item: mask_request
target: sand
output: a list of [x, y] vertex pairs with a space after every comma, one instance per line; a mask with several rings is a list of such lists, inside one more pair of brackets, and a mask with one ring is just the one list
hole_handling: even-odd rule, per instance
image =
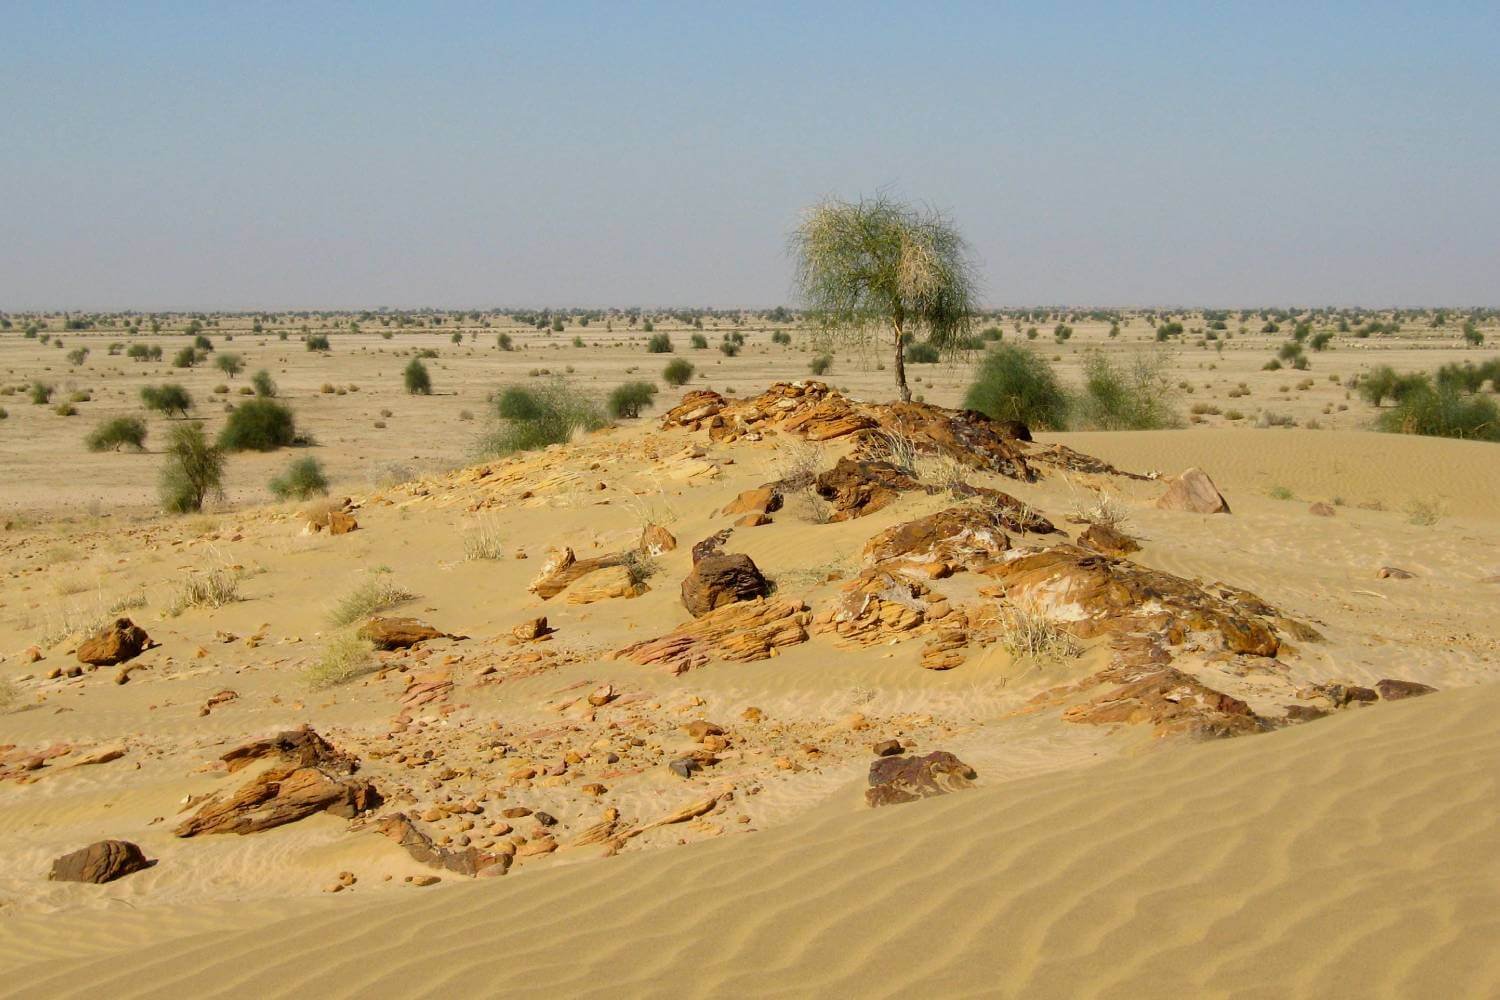
[[[1123, 510], [1143, 567], [1243, 587], [1322, 633], [1260, 666], [1205, 656], [1180, 661], [1194, 677], [1273, 716], [1305, 685], [1408, 679], [1441, 689], [1421, 699], [1345, 709], [1313, 722], [1213, 743], [1152, 736], [1149, 725], [1074, 725], [1032, 699], [1103, 666], [1109, 650], [1093, 642], [1078, 659], [1042, 663], [985, 646], [950, 671], [921, 670], [921, 638], [850, 649], [821, 634], [756, 663], [714, 662], [676, 677], [608, 654], [685, 620], [677, 586], [692, 564], [686, 546], [733, 521], [717, 512], [740, 492], [782, 475], [797, 449], [783, 439], [719, 444], [646, 418], [498, 467], [464, 468], [465, 451], [497, 362], [477, 353], [449, 371], [457, 396], [409, 400], [369, 374], [340, 375], [360, 392], [317, 393], [326, 359], [289, 353], [284, 383], [360, 523], [354, 534], [306, 533], [306, 504], [266, 504], [261, 481], [287, 454], [235, 459], [230, 502], [202, 516], [164, 520], [149, 512], [153, 457], [111, 454], [47, 464], [65, 419], [9, 400], [7, 529], [0, 538], [0, 672], [17, 694], [0, 719], [0, 746], [69, 750], [0, 787], [0, 996], [363, 995], [1130, 996], [1489, 996], [1499, 991], [1495, 756], [1500, 740], [1500, 468], [1487, 445], [1374, 434], [1358, 426], [1039, 434], [1138, 473], [1207, 469], [1235, 511], [1210, 517], [1157, 509], [1162, 482], [1083, 473], [1049, 474], [1036, 483], [973, 474], [1059, 521], [1104, 494]], [[361, 759], [362, 771], [412, 813], [472, 798], [484, 819], [465, 829], [459, 812], [423, 824], [445, 842], [497, 849], [515, 834], [565, 843], [613, 807], [634, 825], [731, 789], [704, 816], [641, 833], [610, 858], [582, 848], [520, 859], [505, 877], [409, 883], [434, 872], [365, 826], [324, 814], [250, 836], [173, 837], [188, 796], [231, 791], [242, 781], [211, 766], [228, 748], [305, 722]], [[786, 597], [826, 607], [874, 533], [947, 506], [948, 498], [911, 493], [875, 515], [840, 524], [818, 524], [795, 496], [771, 523], [733, 536]], [[393, 609], [458, 634], [330, 690], [308, 686], [340, 597], [373, 578], [397, 582], [413, 595]], [[657, 556], [643, 596], [580, 605], [526, 591], [555, 546], [589, 557], [632, 546], [646, 521], [666, 525], [684, 545]], [[861, 801], [872, 742], [891, 737], [957, 754], [979, 774], [974, 789], [873, 810]], [[111, 669], [55, 680], [86, 629], [114, 614], [128, 614], [161, 643], [121, 685]], [[102, 887], [47, 882], [51, 859], [106, 836], [136, 841], [158, 865]], [[663, 765], [690, 744], [680, 726], [699, 717], [724, 724], [732, 740], [721, 761], [685, 782]], [[800, 371], [807, 355], [763, 343], [726, 363], [745, 394]], [[172, 609], [186, 577], [228, 572], [238, 591], [224, 606]], [[359, 464], [404, 459], [429, 471], [414, 483], [370, 484]], [[579, 353], [607, 385], [643, 356], [624, 347]], [[408, 679], [438, 673], [455, 683], [438, 701], [403, 710]], [[72, 468], [126, 469], [94, 512]], [[373, 333], [370, 348], [336, 357], [340, 370], [396, 371]], [[555, 835], [516, 817], [512, 835], [491, 832], [504, 806], [552, 813]], [[510, 627], [543, 613], [557, 633], [545, 643], [513, 644]], [[956, 603], [980, 600], [973, 573], [933, 583]], [[961, 373], [940, 367], [928, 398], [956, 403]], [[94, 405], [123, 407], [137, 376], [118, 376]], [[620, 700], [592, 713], [578, 699], [608, 683]], [[118, 744], [126, 753], [110, 763], [73, 766], [87, 752]], [[401, 412], [385, 438], [363, 424], [383, 407]], [[450, 776], [392, 755], [429, 749]], [[481, 533], [499, 537], [492, 559], [465, 558]], [[580, 758], [560, 775], [547, 773], [571, 748]]]

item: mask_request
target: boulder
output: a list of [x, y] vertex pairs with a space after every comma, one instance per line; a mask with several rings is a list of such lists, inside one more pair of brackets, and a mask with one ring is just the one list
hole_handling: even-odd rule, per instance
[[331, 536], [348, 534], [358, 529], [357, 519], [351, 514], [336, 510], [331, 510], [328, 514], [327, 526]]
[[1170, 481], [1166, 494], [1158, 500], [1156, 506], [1163, 509], [1193, 512], [1202, 514], [1231, 513], [1229, 505], [1207, 474], [1200, 469], [1190, 468]]
[[814, 490], [832, 506], [831, 521], [842, 521], [857, 518], [881, 509], [897, 499], [900, 493], [919, 489], [921, 483], [891, 463], [883, 461], [860, 461], [845, 457], [839, 459], [834, 468], [821, 473], [814, 480]]
[[446, 638], [450, 635], [412, 618], [386, 617], [372, 617], [359, 631], [359, 635], [368, 640], [378, 649], [386, 651], [409, 648], [429, 639]]
[[720, 511], [720, 515], [749, 514], [757, 514], [766, 515], [780, 509], [783, 503], [782, 494], [773, 484], [741, 492], [733, 501]]
[[1376, 690], [1382, 699], [1392, 701], [1421, 696], [1437, 692], [1436, 688], [1422, 683], [1395, 679], [1382, 679], [1376, 683]]
[[156, 862], [147, 859], [139, 846], [128, 841], [108, 839], [54, 859], [48, 878], [53, 881], [86, 882], [96, 884], [107, 883], [151, 866]]
[[644, 583], [636, 580], [626, 566], [618, 565], [595, 570], [576, 580], [567, 590], [567, 602], [571, 604], [587, 604], [614, 598], [630, 598], [637, 597], [648, 589]]
[[657, 664], [675, 675], [717, 659], [739, 662], [757, 661], [775, 655], [777, 649], [807, 641], [808, 618], [805, 605], [800, 602], [759, 600], [730, 603], [685, 624], [662, 636], [637, 643], [614, 652], [610, 657], [627, 659], [642, 665]]
[[539, 639], [551, 634], [554, 630], [549, 627], [547, 618], [543, 615], [529, 619], [511, 628], [511, 635], [516, 639], [522, 641], [531, 641]]
[[349, 777], [336, 777], [319, 768], [277, 765], [259, 774], [226, 799], [210, 801], [174, 829], [176, 836], [185, 838], [205, 834], [247, 834], [277, 827], [323, 811], [348, 819], [379, 805], [382, 798], [370, 781]]
[[147, 649], [155, 645], [144, 630], [137, 626], [128, 618], [120, 618], [80, 644], [77, 650], [77, 657], [81, 663], [96, 666], [116, 665], [131, 660]]
[[644, 527], [638, 546], [639, 550], [649, 556], [658, 556], [666, 552], [675, 550], [677, 543], [676, 539], [669, 530], [662, 526], [651, 522]]
[[1122, 558], [1140, 550], [1140, 545], [1128, 535], [1108, 525], [1097, 523], [1089, 526], [1078, 538], [1080, 545], [1109, 556]]
[[865, 793], [866, 803], [872, 807], [909, 802], [971, 787], [977, 776], [975, 770], [948, 751], [937, 751], [923, 756], [892, 755], [879, 757], [871, 763], [868, 776], [869, 787]]
[[537, 577], [529, 584], [528, 589], [545, 600], [555, 597], [575, 581], [597, 570], [622, 565], [625, 561], [626, 553], [618, 553], [582, 560], [578, 559], [571, 548], [565, 547], [550, 556]]
[[696, 563], [681, 584], [681, 595], [684, 606], [694, 617], [700, 617], [727, 604], [763, 597], [769, 592], [768, 584], [750, 557], [741, 553], [708, 555]]

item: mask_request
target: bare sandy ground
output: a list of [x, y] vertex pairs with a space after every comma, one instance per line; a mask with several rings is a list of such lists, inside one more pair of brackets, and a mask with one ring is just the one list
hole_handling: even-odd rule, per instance
[[[1258, 368], [1270, 351], [1236, 342], [1203, 378], [1227, 388], [1249, 379], [1256, 405], [1285, 405], [1332, 430], [1196, 427], [1182, 431], [1040, 435], [1136, 472], [1208, 469], [1235, 512], [1215, 517], [1158, 509], [1161, 481], [1054, 472], [1033, 483], [973, 474], [1059, 522], [1103, 492], [1124, 510], [1140, 566], [1245, 588], [1321, 632], [1262, 669], [1210, 658], [1184, 668], [1259, 712], [1277, 713], [1297, 686], [1404, 678], [1441, 689], [1422, 699], [1347, 709], [1310, 723], [1210, 744], [1154, 739], [1142, 725], [1076, 725], [1031, 700], [1102, 665], [1108, 650], [1092, 643], [1078, 659], [1042, 663], [986, 646], [949, 671], [922, 670], [919, 638], [851, 648], [819, 635], [756, 663], [713, 662], [676, 677], [608, 654], [685, 621], [677, 585], [692, 565], [688, 545], [733, 522], [718, 512], [740, 492], [782, 475], [796, 447], [783, 438], [722, 444], [646, 419], [487, 470], [440, 471], [463, 462], [488, 390], [543, 358], [593, 371], [602, 387], [663, 360], [630, 348], [449, 351], [435, 332], [437, 398], [412, 400], [393, 390], [401, 363], [386, 340], [341, 337], [330, 360], [235, 337], [252, 370], [284, 353], [281, 381], [360, 522], [353, 534], [305, 533], [301, 504], [254, 506], [287, 453], [233, 459], [231, 502], [205, 516], [162, 521], [148, 513], [155, 458], [82, 452], [83, 422], [6, 398], [7, 530], [0, 535], [0, 670], [16, 697], [0, 718], [0, 746], [59, 754], [0, 783], [0, 996], [519, 994], [543, 989], [552, 995], [1487, 996], [1499, 991], [1495, 756], [1500, 737], [1500, 467], [1489, 445], [1379, 435], [1360, 429], [1370, 412], [1330, 382], [1281, 399]], [[324, 814], [249, 836], [174, 837], [191, 797], [232, 792], [241, 779], [211, 765], [232, 746], [305, 723], [360, 758], [366, 774], [446, 845], [492, 849], [579, 835], [610, 809], [639, 824], [716, 795], [705, 814], [642, 833], [612, 857], [571, 849], [520, 858], [505, 878], [409, 883], [433, 871], [366, 827]], [[920, 492], [858, 521], [820, 524], [795, 504], [733, 538], [787, 597], [826, 606], [873, 534], [947, 505]], [[397, 582], [412, 596], [393, 609], [456, 634], [331, 690], [308, 686], [340, 598], [372, 578]], [[644, 595], [580, 605], [527, 592], [550, 549], [568, 544], [583, 558], [632, 545], [646, 522], [664, 524], [684, 544], [658, 557]], [[861, 800], [872, 742], [890, 738], [955, 753], [979, 773], [976, 789], [872, 811]], [[126, 613], [160, 643], [120, 685], [110, 669], [56, 678], [89, 626]], [[136, 841], [158, 865], [103, 886], [47, 882], [51, 859], [106, 836]], [[764, 343], [713, 367], [712, 387], [748, 393], [804, 370], [807, 354]], [[718, 763], [686, 781], [666, 771], [694, 718], [723, 723], [732, 740]], [[108, 355], [91, 413], [122, 412], [144, 376]], [[238, 591], [223, 607], [172, 609], [186, 578], [228, 572]], [[841, 363], [831, 381], [885, 399], [887, 373]], [[432, 473], [412, 484], [373, 486], [366, 465], [392, 461]], [[939, 366], [921, 388], [930, 401], [956, 403], [963, 373]], [[439, 701], [404, 708], [413, 679], [442, 674], [454, 683]], [[513, 644], [511, 626], [542, 613], [557, 633], [545, 644]], [[1359, 354], [1359, 364], [1410, 354], [1446, 358], [1450, 349], [1409, 345]], [[933, 583], [956, 602], [979, 601], [972, 573]], [[604, 684], [620, 697], [595, 713], [577, 702]], [[498, 535], [497, 558], [464, 557], [483, 534]], [[1354, 347], [1314, 369], [1354, 370]], [[110, 485], [79, 485], [102, 469], [126, 469]], [[124, 754], [103, 764], [77, 762], [108, 746]], [[335, 369], [345, 395], [316, 391]]]

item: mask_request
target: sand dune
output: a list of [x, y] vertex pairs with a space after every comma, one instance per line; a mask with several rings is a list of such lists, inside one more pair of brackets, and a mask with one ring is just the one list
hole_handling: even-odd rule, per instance
[[139, 996], [226, 994], [264, 996], [351, 995], [798, 996], [821, 995], [1480, 997], [1500, 992], [1500, 919], [1496, 751], [1500, 746], [1500, 688], [1494, 685], [1371, 709], [1277, 734], [1169, 750], [875, 812], [858, 811], [844, 794], [793, 826], [683, 850], [648, 853], [362, 904], [337, 898], [290, 918], [160, 941], [69, 965], [48, 961], [11, 969], [6, 995]]

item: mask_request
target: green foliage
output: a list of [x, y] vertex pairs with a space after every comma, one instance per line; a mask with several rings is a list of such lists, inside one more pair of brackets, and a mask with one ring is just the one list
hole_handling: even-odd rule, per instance
[[128, 446], [142, 451], [147, 434], [147, 428], [144, 421], [135, 417], [118, 417], [106, 421], [97, 426], [88, 436], [85, 443], [89, 450], [95, 452], [120, 449]]
[[669, 336], [665, 333], [659, 333], [650, 337], [647, 343], [647, 352], [656, 354], [673, 352], [673, 346]]
[[79, 347], [68, 351], [65, 356], [70, 365], [77, 366], [82, 365], [91, 352], [88, 347]]
[[809, 364], [809, 370], [812, 375], [821, 377], [827, 374], [833, 369], [834, 359], [831, 354], [824, 353], [817, 356], [812, 359]]
[[684, 359], [677, 358], [668, 363], [663, 370], [663, 380], [674, 387], [684, 385], [693, 377], [695, 370], [694, 365]]
[[481, 440], [478, 451], [486, 457], [496, 457], [567, 442], [577, 430], [596, 430], [606, 422], [595, 403], [561, 379], [555, 379], [539, 387], [513, 385], [501, 391], [495, 400], [495, 413], [500, 425]]
[[693, 349], [706, 349], [708, 345], [706, 336], [700, 333], [693, 333], [690, 338], [690, 344]]
[[1421, 381], [1408, 386], [1394, 408], [1380, 413], [1376, 425], [1380, 430], [1390, 432], [1500, 442], [1500, 409], [1492, 398], [1482, 395], [1463, 393], [1456, 385], [1441, 383], [1434, 384], [1423, 376], [1419, 376]]
[[224, 373], [231, 378], [236, 377], [244, 368], [243, 358], [238, 354], [227, 352], [217, 355], [215, 362], [216, 366]]
[[315, 335], [308, 335], [305, 339], [305, 346], [307, 351], [327, 352], [331, 351], [331, 347], [329, 339], [326, 335], [320, 334]]
[[642, 411], [653, 404], [657, 388], [653, 383], [642, 381], [633, 381], [618, 386], [609, 394], [606, 404], [606, 411], [612, 419], [638, 418]]
[[183, 368], [193, 368], [198, 362], [199, 358], [196, 349], [192, 347], [182, 347], [174, 356], [172, 363], [174, 367]]
[[1137, 353], [1121, 368], [1100, 350], [1087, 351], [1084, 361], [1084, 382], [1076, 406], [1080, 426], [1086, 429], [1113, 430], [1152, 430], [1181, 426], [1182, 420], [1172, 407], [1175, 391], [1168, 373], [1168, 357], [1161, 354]]
[[310, 456], [294, 459], [283, 474], [269, 481], [269, 489], [280, 500], [305, 500], [317, 495], [326, 495], [329, 491], [329, 483], [317, 459]]
[[1327, 349], [1333, 339], [1334, 335], [1331, 331], [1320, 331], [1311, 335], [1308, 341], [1308, 345], [1314, 352], [1321, 352]]
[[200, 334], [194, 337], [193, 345], [194, 349], [205, 353], [214, 351], [214, 347], [210, 339], [204, 335]]
[[158, 386], [145, 386], [140, 391], [140, 397], [144, 406], [149, 410], [160, 412], [168, 416], [175, 412], [184, 417], [193, 406], [191, 395], [183, 386], [173, 383], [169, 383]]
[[719, 351], [727, 357], [733, 357], [737, 356], [741, 348], [741, 343], [727, 336], [719, 343]]
[[984, 356], [964, 400], [965, 408], [976, 410], [994, 419], [1020, 421], [1035, 429], [1058, 430], [1065, 428], [1068, 410], [1067, 398], [1048, 362], [1029, 348], [1002, 344]]
[[37, 380], [31, 383], [28, 392], [29, 401], [34, 405], [45, 405], [50, 402], [55, 388], [50, 384]]
[[941, 357], [938, 347], [929, 343], [917, 342], [907, 345], [904, 354], [905, 361], [909, 363], [930, 364], [937, 363]]
[[287, 406], [273, 399], [258, 397], [240, 404], [231, 412], [218, 440], [218, 447], [228, 452], [252, 450], [265, 452], [292, 445], [296, 438], [295, 419], [292, 410]]
[[1360, 396], [1372, 405], [1378, 407], [1388, 398], [1399, 402], [1409, 394], [1418, 390], [1428, 381], [1426, 376], [1421, 374], [1398, 374], [1389, 366], [1377, 366], [1361, 379], [1358, 388]]
[[159, 361], [162, 357], [162, 350], [159, 345], [131, 344], [125, 351], [125, 356], [136, 361]]
[[262, 397], [273, 398], [277, 395], [277, 387], [269, 371], [265, 369], [260, 369], [252, 376], [250, 381], [255, 394]]
[[419, 358], [413, 358], [403, 370], [403, 382], [405, 389], [408, 394], [430, 395], [432, 391], [431, 377], [427, 368]]
[[896, 356], [895, 373], [899, 393], [904, 400], [911, 399], [901, 352], [908, 339], [925, 330], [927, 343], [946, 351], [969, 332], [977, 290], [965, 243], [951, 222], [937, 212], [921, 211], [880, 196], [854, 202], [826, 201], [807, 213], [791, 240], [799, 289], [826, 334], [865, 341], [882, 327], [888, 330]]
[[790, 346], [792, 338], [790, 334], [784, 331], [778, 330], [772, 332], [771, 338], [772, 342], [784, 346]]
[[200, 511], [209, 495], [222, 495], [224, 452], [209, 443], [199, 423], [182, 423], [172, 426], [166, 451], [167, 462], [162, 471], [160, 482], [160, 495], [164, 509], [170, 513], [184, 513]]

